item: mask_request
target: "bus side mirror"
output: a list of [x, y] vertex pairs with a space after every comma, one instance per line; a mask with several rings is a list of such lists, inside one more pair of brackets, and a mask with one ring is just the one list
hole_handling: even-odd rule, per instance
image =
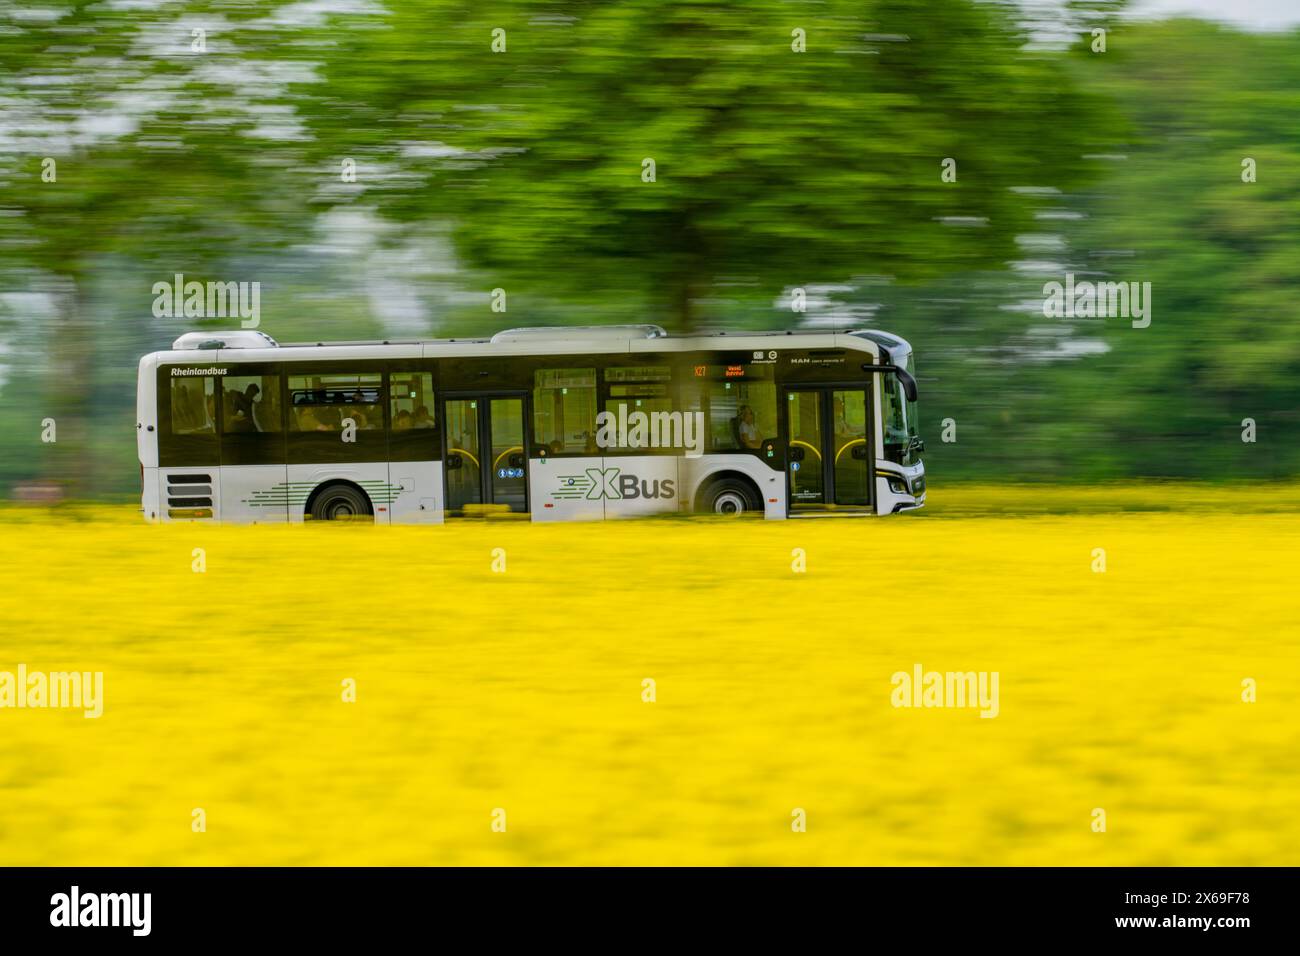
[[898, 381], [902, 384], [906, 398], [909, 402], [913, 402], [917, 401], [918, 394], [917, 383], [914, 377], [908, 372], [900, 367], [895, 370]]

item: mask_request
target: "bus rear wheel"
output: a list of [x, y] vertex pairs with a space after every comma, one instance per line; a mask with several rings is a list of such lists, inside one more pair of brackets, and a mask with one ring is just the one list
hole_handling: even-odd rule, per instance
[[363, 491], [353, 486], [342, 484], [328, 485], [318, 492], [312, 502], [310, 512], [313, 519], [320, 520], [347, 520], [359, 517], [371, 516], [373, 514], [369, 500]]
[[750, 483], [744, 480], [735, 478], [725, 478], [712, 482], [700, 493], [697, 504], [697, 510], [703, 513], [727, 515], [736, 515], [762, 513], [762, 502], [756, 488]]

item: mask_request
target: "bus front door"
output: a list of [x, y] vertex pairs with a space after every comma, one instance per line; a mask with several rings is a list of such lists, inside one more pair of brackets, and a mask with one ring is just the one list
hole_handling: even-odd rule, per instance
[[787, 464], [788, 500], [791, 515], [836, 512], [871, 512], [872, 496], [869, 413], [866, 389], [861, 388], [813, 387], [787, 389], [784, 403], [788, 443]]
[[526, 517], [528, 513], [527, 459], [524, 444], [524, 398], [520, 396], [501, 396], [484, 395], [446, 398], [443, 417], [446, 445], [444, 459], [446, 517]]

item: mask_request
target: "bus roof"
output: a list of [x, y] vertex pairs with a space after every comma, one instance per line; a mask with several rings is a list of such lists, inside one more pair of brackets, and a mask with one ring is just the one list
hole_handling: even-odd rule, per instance
[[501, 354], [516, 355], [543, 354], [687, 352], [698, 350], [773, 349], [781, 338], [780, 349], [841, 347], [879, 355], [882, 351], [891, 356], [911, 351], [908, 343], [894, 334], [873, 330], [812, 330], [734, 331], [670, 334], [657, 325], [610, 325], [606, 326], [521, 328], [500, 331], [488, 338], [397, 339], [282, 343], [257, 330], [193, 331], [177, 338], [170, 349], [149, 356], [159, 361], [292, 361], [318, 359], [451, 357]]

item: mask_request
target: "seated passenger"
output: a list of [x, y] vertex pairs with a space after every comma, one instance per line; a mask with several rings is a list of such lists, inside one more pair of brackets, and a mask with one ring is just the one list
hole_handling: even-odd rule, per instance
[[410, 412], [403, 409], [398, 412], [393, 421], [393, 426], [394, 430], [409, 430], [412, 426], [412, 416]]
[[313, 431], [325, 431], [329, 430], [328, 426], [320, 421], [311, 407], [298, 410], [298, 426], [300, 431], [308, 432]]
[[419, 428], [433, 428], [434, 422], [426, 405], [421, 405], [416, 410], [412, 419], [412, 427]]
[[339, 408], [330, 406], [325, 406], [317, 409], [316, 414], [320, 422], [322, 427], [316, 430], [337, 431], [342, 429], [342, 416]]
[[256, 384], [249, 384], [243, 392], [231, 391], [225, 393], [227, 409], [226, 432], [254, 432], [258, 430], [254, 418], [256, 400], [260, 392], [260, 387]]
[[743, 404], [738, 411], [738, 419], [737, 432], [741, 445], [746, 448], [755, 449], [759, 448], [761, 443], [752, 407]]

